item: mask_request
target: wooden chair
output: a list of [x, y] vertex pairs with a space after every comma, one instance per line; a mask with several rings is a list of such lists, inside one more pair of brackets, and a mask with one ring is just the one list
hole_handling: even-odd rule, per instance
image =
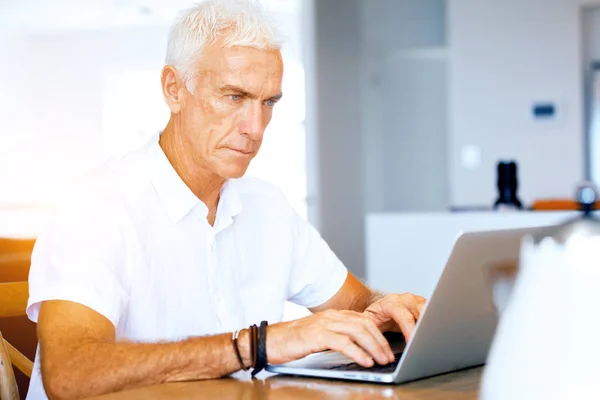
[[[33, 363], [13, 346], [5, 340], [0, 331], [0, 400], [15, 400], [19, 399], [18, 390], [12, 365], [13, 365], [28, 377], [31, 377], [33, 367]], [[0, 283], [0, 318], [7, 317], [24, 316], [28, 297], [28, 282], [12, 282], [10, 283]]]
[[28, 277], [32, 251], [35, 243], [35, 239], [19, 239], [0, 237], [0, 283], [27, 281]]

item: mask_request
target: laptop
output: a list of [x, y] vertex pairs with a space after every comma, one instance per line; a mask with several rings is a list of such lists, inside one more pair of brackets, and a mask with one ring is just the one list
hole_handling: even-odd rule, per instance
[[497, 315], [493, 300], [490, 269], [495, 266], [518, 265], [521, 239], [524, 235], [537, 232], [540, 228], [518, 229], [463, 233], [457, 240], [431, 297], [425, 306], [411, 338], [406, 344], [401, 334], [386, 335], [397, 360], [392, 364], [365, 368], [338, 352], [329, 351], [313, 354], [299, 360], [280, 365], [269, 365], [266, 370], [274, 373], [316, 377], [387, 383], [402, 383], [484, 364], [496, 329]]

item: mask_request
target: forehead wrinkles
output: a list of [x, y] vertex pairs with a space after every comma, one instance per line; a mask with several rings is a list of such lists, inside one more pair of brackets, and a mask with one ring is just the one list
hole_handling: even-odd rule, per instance
[[218, 48], [212, 46], [206, 49], [198, 63], [199, 75], [203, 75], [208, 78], [223, 80], [236, 80], [240, 83], [246, 81], [255, 81], [257, 82], [271, 80], [282, 74], [283, 70], [282, 59], [281, 54], [277, 51], [269, 51], [250, 48]]

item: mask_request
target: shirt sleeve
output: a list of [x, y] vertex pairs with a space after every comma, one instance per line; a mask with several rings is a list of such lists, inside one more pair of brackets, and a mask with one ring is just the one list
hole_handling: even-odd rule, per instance
[[294, 253], [289, 290], [288, 300], [296, 304], [309, 308], [317, 307], [332, 298], [342, 287], [347, 277], [348, 272], [346, 268], [315, 229], [294, 212], [293, 223], [295, 232]]
[[79, 196], [57, 210], [46, 229], [38, 238], [34, 247], [29, 276], [29, 298], [27, 308], [27, 315], [33, 322], [37, 322], [41, 303], [50, 300], [63, 300], [79, 303], [101, 314], [117, 326], [128, 299], [117, 270], [123, 260], [123, 246], [120, 238], [121, 232], [117, 223], [119, 218], [115, 210], [99, 199], [86, 196]]

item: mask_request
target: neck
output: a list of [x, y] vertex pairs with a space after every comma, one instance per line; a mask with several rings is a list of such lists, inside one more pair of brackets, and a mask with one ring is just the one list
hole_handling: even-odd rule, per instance
[[159, 143], [166, 156], [179, 176], [195, 195], [206, 205], [209, 210], [209, 222], [213, 223], [219, 199], [221, 189], [225, 182], [225, 179], [201, 167], [201, 162], [191, 154], [184, 149], [189, 148], [183, 140], [182, 135], [177, 135], [177, 128], [171, 119], [160, 137]]

